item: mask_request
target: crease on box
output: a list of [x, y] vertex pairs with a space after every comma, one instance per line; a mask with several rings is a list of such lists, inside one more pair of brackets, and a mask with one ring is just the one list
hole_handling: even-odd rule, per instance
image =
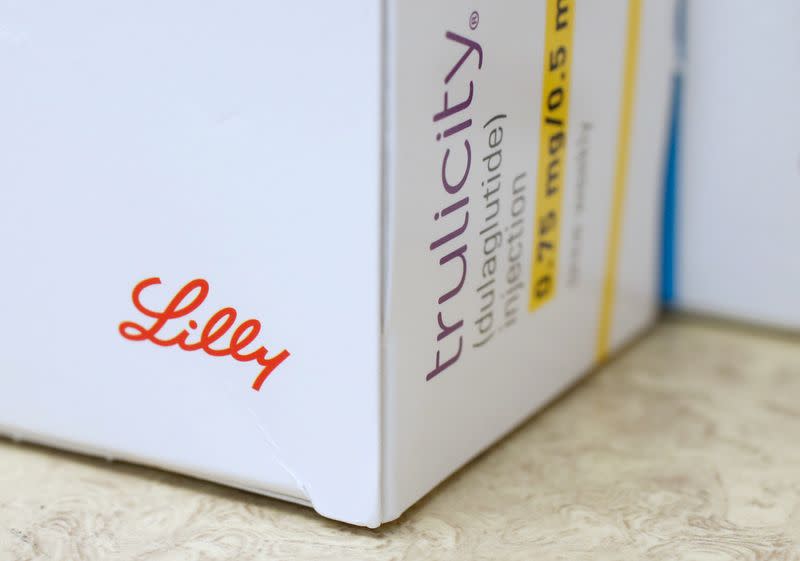
[[266, 427], [260, 422], [257, 413], [250, 407], [245, 405], [247, 410], [253, 418], [254, 425], [260, 432], [266, 443], [268, 452], [276, 464], [282, 468], [291, 478], [296, 484], [297, 488], [302, 494], [304, 499], [316, 510], [309, 486], [282, 458], [281, 451], [279, 446]]
[[46, 434], [17, 427], [0, 424], [0, 435], [6, 436], [15, 443], [29, 443], [36, 446], [44, 446], [86, 457], [101, 459], [110, 462], [126, 462], [138, 467], [157, 469], [177, 475], [187, 475], [196, 479], [239, 489], [247, 492], [251, 492], [277, 499], [306, 506], [313, 506], [307, 497], [300, 497], [272, 490], [250, 481], [234, 480], [216, 473], [196, 469], [190, 466], [161, 461], [155, 461], [148, 457], [106, 447], [98, 447], [64, 438], [51, 436]]

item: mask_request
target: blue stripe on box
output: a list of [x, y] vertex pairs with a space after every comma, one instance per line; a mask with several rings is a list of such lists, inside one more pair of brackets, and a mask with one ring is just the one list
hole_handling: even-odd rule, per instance
[[676, 297], [677, 239], [677, 210], [679, 167], [679, 142], [682, 87], [682, 76], [677, 72], [673, 79], [672, 110], [665, 175], [663, 229], [662, 239], [661, 294], [663, 303], [668, 306], [674, 302]]
[[664, 177], [664, 206], [662, 239], [661, 294], [664, 305], [669, 306], [675, 303], [678, 291], [677, 279], [678, 255], [677, 245], [679, 180], [680, 176], [680, 124], [682, 108], [683, 84], [682, 70], [687, 58], [688, 43], [687, 38], [687, 9], [686, 0], [678, 0], [676, 4], [674, 26], [677, 67], [673, 80], [670, 132]]

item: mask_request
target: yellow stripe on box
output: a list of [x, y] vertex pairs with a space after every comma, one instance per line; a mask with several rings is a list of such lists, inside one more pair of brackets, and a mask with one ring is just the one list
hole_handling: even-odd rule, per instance
[[604, 361], [609, 353], [612, 324], [616, 296], [617, 276], [623, 222], [624, 208], [630, 162], [630, 149], [635, 98], [635, 87], [638, 56], [642, 0], [629, 0], [627, 23], [624, 69], [617, 154], [606, 262], [597, 344], [597, 361]]
[[533, 239], [529, 310], [534, 311], [554, 297], [556, 291], [559, 261], [561, 218], [566, 158], [571, 69], [574, 17], [574, 0], [547, 0], [543, 74], [539, 155], [537, 173], [535, 212]]

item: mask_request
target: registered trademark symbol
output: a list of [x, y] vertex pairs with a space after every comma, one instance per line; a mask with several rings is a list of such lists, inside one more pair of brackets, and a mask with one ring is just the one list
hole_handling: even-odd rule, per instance
[[477, 11], [473, 11], [470, 16], [469, 21], [469, 26], [471, 30], [475, 30], [478, 26], [480, 19], [479, 14]]

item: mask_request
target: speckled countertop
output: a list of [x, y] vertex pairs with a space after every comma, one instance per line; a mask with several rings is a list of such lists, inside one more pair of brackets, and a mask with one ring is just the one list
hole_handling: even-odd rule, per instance
[[168, 473], [0, 440], [0, 560], [129, 560], [208, 559], [408, 560], [688, 559], [800, 559], [800, 338], [689, 318], [669, 317], [619, 358], [592, 375], [542, 413], [452, 477], [399, 520], [374, 531], [323, 520], [308, 509]]

